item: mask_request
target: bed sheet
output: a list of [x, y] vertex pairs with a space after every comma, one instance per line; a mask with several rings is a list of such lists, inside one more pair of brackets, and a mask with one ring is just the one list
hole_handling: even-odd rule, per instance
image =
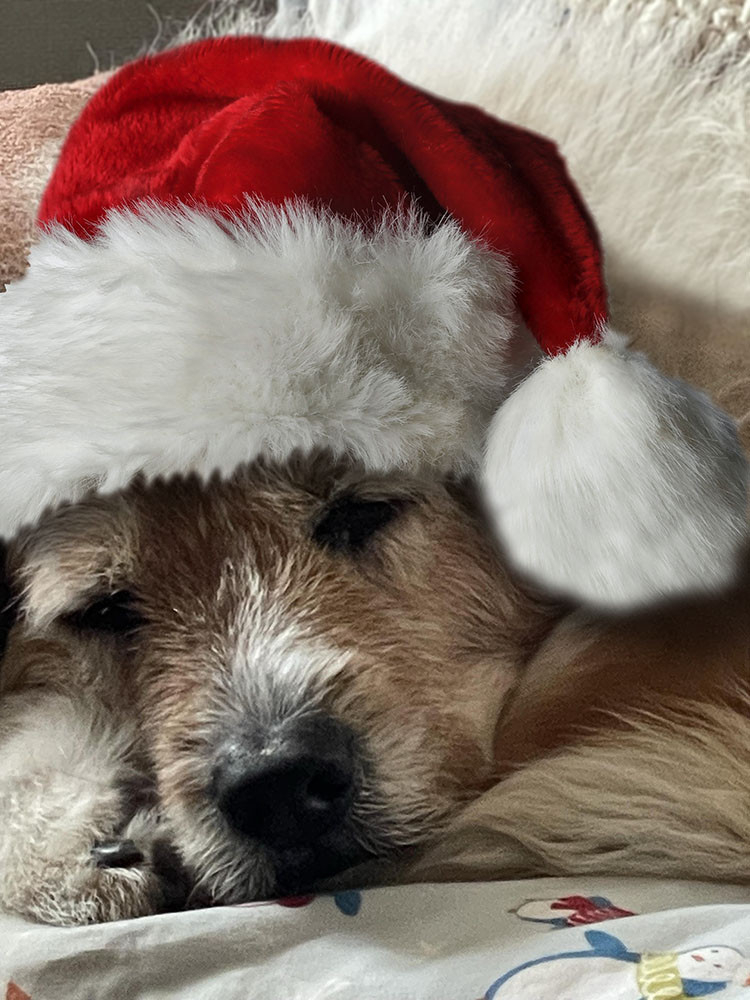
[[180, 913], [73, 929], [40, 926], [9, 916], [0, 917], [0, 972], [6, 1000], [278, 1000], [648, 1000], [679, 1000], [716, 994], [718, 1000], [750, 996], [750, 889], [737, 886], [631, 879], [542, 879], [521, 881], [396, 887]]

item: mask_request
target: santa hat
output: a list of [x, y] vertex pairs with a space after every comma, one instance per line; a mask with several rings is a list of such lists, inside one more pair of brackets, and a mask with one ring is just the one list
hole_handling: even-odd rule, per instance
[[[281, 460], [297, 449], [328, 448], [379, 470], [401, 468], [478, 476], [501, 541], [516, 567], [555, 591], [607, 606], [627, 606], [674, 594], [719, 587], [731, 579], [745, 533], [746, 467], [732, 422], [701, 393], [663, 375], [608, 328], [600, 249], [593, 223], [553, 144], [469, 107], [420, 92], [357, 54], [316, 40], [229, 38], [195, 44], [133, 63], [119, 72], [93, 97], [69, 134], [38, 213], [41, 229], [26, 276], [0, 298], [0, 534], [12, 533], [51, 505], [123, 486], [136, 474], [227, 473], [261, 453]], [[519, 359], [535, 340], [544, 356], [524, 368]]]

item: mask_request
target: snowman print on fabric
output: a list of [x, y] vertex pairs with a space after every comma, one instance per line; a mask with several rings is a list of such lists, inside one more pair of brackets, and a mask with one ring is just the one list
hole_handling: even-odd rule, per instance
[[635, 912], [615, 906], [608, 898], [601, 896], [591, 896], [573, 895], [557, 899], [527, 900], [511, 912], [524, 921], [547, 925], [554, 928], [564, 928], [597, 923], [607, 920], [633, 916]]
[[575, 951], [563, 952], [527, 962], [506, 973], [493, 983], [485, 995], [485, 1000], [613, 1000], [685, 1000], [719, 994], [718, 1000], [747, 996], [750, 1000], [750, 965], [739, 951], [731, 947], [712, 945], [679, 953], [640, 953], [631, 951], [617, 938], [601, 931], [590, 930], [585, 933], [588, 948]]

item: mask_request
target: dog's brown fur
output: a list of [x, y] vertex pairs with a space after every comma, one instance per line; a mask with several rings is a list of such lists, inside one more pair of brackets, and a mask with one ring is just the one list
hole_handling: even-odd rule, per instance
[[553, 631], [532, 660], [497, 733], [496, 752], [500, 769], [506, 771], [577, 742], [591, 732], [623, 726], [636, 712], [662, 712], [679, 703], [745, 705], [740, 688], [750, 682], [750, 560], [735, 588], [717, 597], [684, 603], [618, 619], [594, 619], [582, 612], [569, 616]]

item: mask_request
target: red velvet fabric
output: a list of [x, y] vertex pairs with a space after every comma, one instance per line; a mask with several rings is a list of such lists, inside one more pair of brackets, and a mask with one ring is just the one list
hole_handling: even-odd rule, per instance
[[202, 41], [124, 66], [90, 101], [70, 132], [38, 212], [40, 225], [56, 219], [84, 238], [92, 236], [106, 211], [148, 198], [164, 203], [205, 203], [228, 212], [240, 208], [246, 193], [276, 205], [300, 197], [367, 224], [388, 208], [412, 200], [435, 222], [449, 213], [469, 233], [510, 258], [518, 273], [517, 304], [528, 326], [548, 353], [564, 351], [578, 338], [594, 338], [607, 310], [599, 243], [595, 227], [553, 143], [539, 136], [488, 116], [477, 108], [440, 99], [410, 86], [376, 64], [348, 50], [317, 40], [272, 40], [246, 37]]

